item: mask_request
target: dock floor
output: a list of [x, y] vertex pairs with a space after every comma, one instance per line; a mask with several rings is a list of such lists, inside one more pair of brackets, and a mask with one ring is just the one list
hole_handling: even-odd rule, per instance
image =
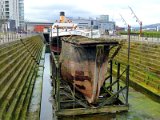
[[130, 88], [129, 95], [129, 111], [127, 112], [115, 114], [103, 114], [89, 115], [79, 116], [63, 117], [59, 119], [61, 120], [160, 120], [160, 103], [158, 103], [152, 100], [143, 94], [134, 90], [133, 88]]
[[52, 114], [53, 116], [52, 112], [53, 114], [52, 109], [52, 93], [51, 95], [52, 91], [51, 83], [50, 74], [50, 68], [49, 64], [50, 66], [50, 62], [49, 60], [50, 56], [49, 55], [51, 54], [45, 54], [45, 63], [44, 68], [43, 83], [42, 94], [41, 109], [40, 120], [52, 120]]
[[[129, 111], [127, 112], [115, 114], [102, 114], [90, 115], [76, 116], [66, 117], [61, 117], [60, 120], [160, 120], [160, 103], [158, 103], [149, 98], [143, 94], [134, 90], [134, 89], [130, 87], [129, 94]], [[49, 113], [53, 113], [52, 108], [51, 110], [52, 105], [51, 104], [48, 106], [49, 105], [45, 102], [41, 104], [42, 111], [41, 112], [41, 120], [52, 120], [54, 119], [50, 117], [53, 116]], [[50, 70], [49, 63], [49, 54], [47, 53], [45, 58], [45, 62], [44, 77], [43, 81], [47, 81], [47, 84], [44, 82], [43, 83], [43, 93], [44, 91], [44, 86], [47, 86], [51, 81], [49, 77]], [[49, 97], [47, 98], [42, 95], [42, 102], [44, 98], [45, 98], [48, 103], [51, 103], [50, 99], [49, 98], [51, 97], [51, 91], [49, 88], [48, 93], [46, 93], [48, 91], [45, 91], [45, 95], [46, 94], [50, 94], [50, 95], [46, 95]]]

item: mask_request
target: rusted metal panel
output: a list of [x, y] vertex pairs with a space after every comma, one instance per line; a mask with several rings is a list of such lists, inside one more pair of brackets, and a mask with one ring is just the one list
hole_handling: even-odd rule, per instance
[[[105, 80], [105, 76], [107, 72], [108, 59], [110, 49], [110, 45], [117, 45], [118, 43], [119, 42], [112, 41], [108, 41], [100, 40], [99, 38], [99, 41], [91, 39], [80, 37], [75, 37], [71, 38], [64, 38], [62, 42], [62, 50], [60, 56], [60, 60], [61, 68], [60, 68], [62, 79], [67, 81], [73, 84], [74, 87], [83, 94], [89, 103], [95, 103], [98, 98], [101, 86], [102, 86]], [[85, 46], [88, 45], [87, 47]]]

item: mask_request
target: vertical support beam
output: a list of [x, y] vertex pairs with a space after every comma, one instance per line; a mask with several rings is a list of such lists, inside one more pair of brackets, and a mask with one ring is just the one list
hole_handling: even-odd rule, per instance
[[57, 111], [61, 110], [60, 109], [60, 83], [59, 72], [59, 68], [57, 68], [56, 71], [56, 99], [57, 107]]
[[128, 25], [128, 59], [127, 57], [128, 61], [127, 60], [128, 64], [129, 66], [130, 53], [130, 35], [131, 27], [132, 26]]
[[[117, 70], [117, 91], [119, 91], [119, 85], [120, 73], [120, 63], [118, 63]], [[119, 95], [119, 93], [117, 96], [118, 99]]]
[[[59, 47], [59, 40], [60, 42], [59, 35], [59, 26], [57, 24], [57, 42], [56, 40], [57, 44], [57, 47], [56, 45], [57, 51], [58, 51]], [[58, 53], [58, 52], [57, 52], [57, 53]]]
[[129, 86], [129, 67], [131, 66], [127, 65], [127, 66], [126, 70], [127, 68], [126, 75], [126, 89], [127, 87], [126, 92], [126, 104], [128, 104], [128, 98]]
[[130, 59], [130, 31], [131, 27], [132, 26], [128, 25], [128, 64], [126, 70], [127, 68], [126, 75], [126, 89], [127, 87], [126, 94], [126, 104], [128, 104], [128, 99], [129, 85], [129, 73]]
[[53, 80], [53, 63], [52, 54], [50, 54], [50, 76]]
[[[111, 59], [110, 64], [110, 84], [112, 84], [112, 67], [113, 61]], [[110, 91], [112, 91], [112, 85], [110, 88]]]
[[142, 37], [142, 22], [138, 23], [140, 24], [140, 37]]
[[93, 20], [91, 20], [91, 39], [93, 36], [93, 32], [92, 34], [93, 28]]
[[[56, 65], [55, 66], [54, 72], [56, 73], [54, 74], [54, 96], [56, 98], [56, 94], [57, 94], [57, 68], [56, 68]], [[55, 64], [55, 63], [54, 63]]]
[[[59, 72], [60, 74], [59, 65], [58, 59], [56, 65], [57, 63], [56, 67], [57, 65], [56, 70], [56, 86], [57, 84], [56, 89], [56, 94], [57, 92], [56, 97], [57, 107], [57, 111], [61, 110], [60, 109], [60, 76]], [[58, 51], [59, 43], [59, 27], [57, 24], [57, 49]]]

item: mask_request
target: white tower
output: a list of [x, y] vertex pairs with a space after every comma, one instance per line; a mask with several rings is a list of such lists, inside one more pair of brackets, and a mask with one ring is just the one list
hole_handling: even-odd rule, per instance
[[15, 26], [18, 30], [18, 28], [22, 28], [22, 27], [24, 24], [24, 0], [0, 0], [0, 19], [4, 21], [4, 20], [8, 21], [13, 20], [15, 21]]

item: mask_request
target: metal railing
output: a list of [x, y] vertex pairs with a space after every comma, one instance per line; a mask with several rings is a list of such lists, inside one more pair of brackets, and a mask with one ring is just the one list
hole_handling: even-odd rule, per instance
[[26, 34], [22, 33], [15, 33], [11, 32], [7, 32], [5, 33], [0, 33], [0, 45], [3, 44], [10, 42], [15, 41], [29, 37], [36, 35], [38, 34], [36, 33], [24, 33]]
[[[148, 36], [150, 35], [146, 36], [142, 36], [142, 37], [135, 35], [130, 35], [130, 40], [132, 41], [139, 42], [143, 42], [151, 44], [150, 43], [156, 44], [160, 44], [160, 36], [154, 37], [156, 36]], [[115, 35], [113, 36], [107, 35], [101, 37], [108, 38], [113, 38], [118, 39], [116, 38], [123, 39], [128, 39], [128, 35]]]

